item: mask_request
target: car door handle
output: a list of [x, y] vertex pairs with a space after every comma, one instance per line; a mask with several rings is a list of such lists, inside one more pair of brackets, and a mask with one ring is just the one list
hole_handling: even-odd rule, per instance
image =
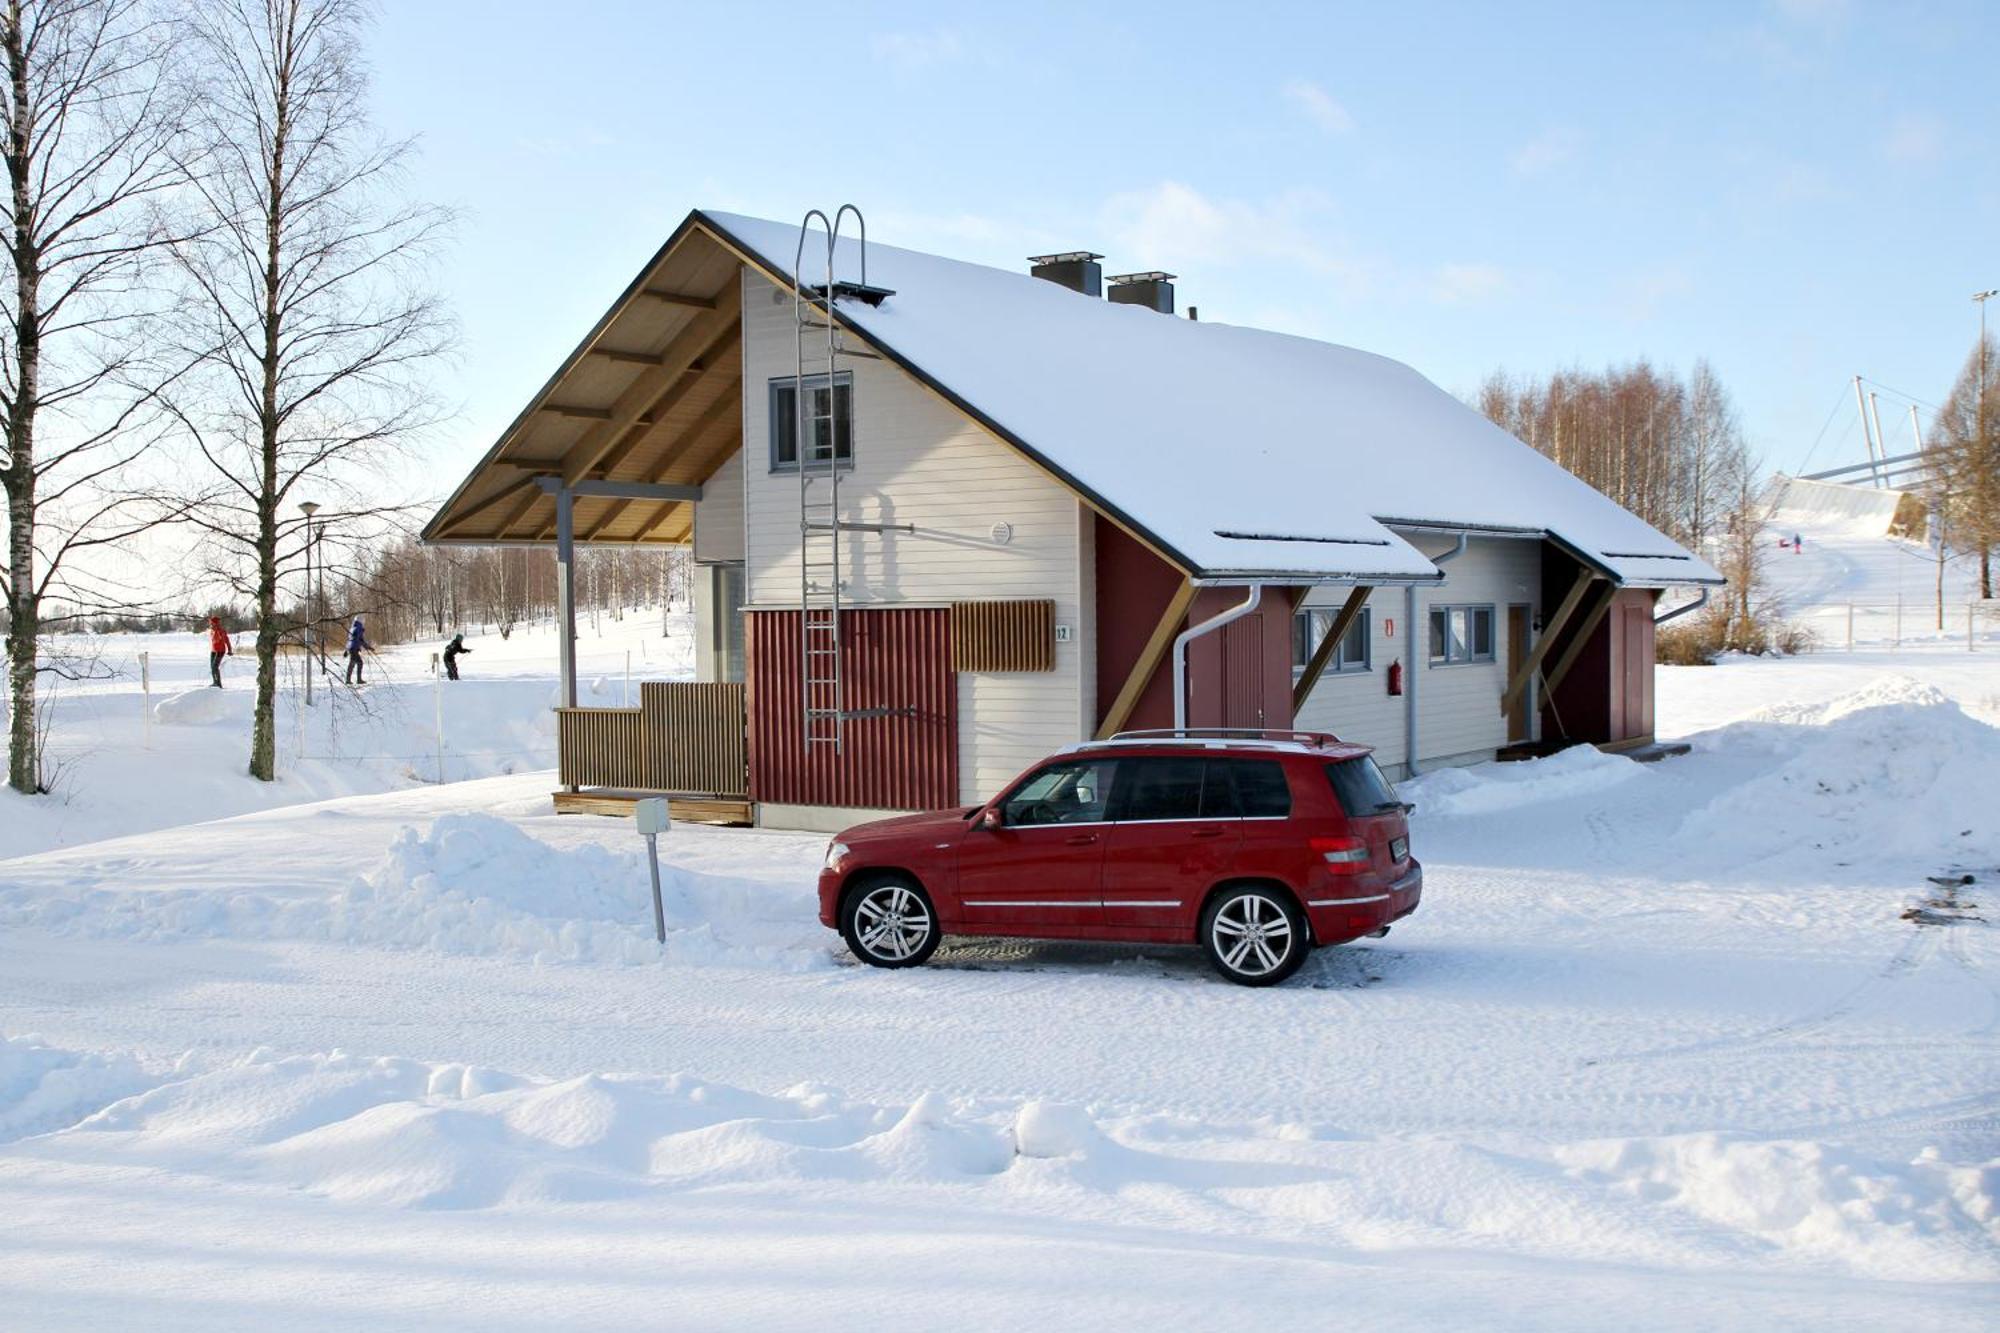
[[1197, 838], [1215, 838], [1223, 836], [1225, 830], [1220, 828], [1203, 828], [1192, 831], [1191, 836]]
[[1066, 839], [1067, 845], [1089, 845], [1098, 842], [1098, 835], [1092, 834], [1076, 834]]

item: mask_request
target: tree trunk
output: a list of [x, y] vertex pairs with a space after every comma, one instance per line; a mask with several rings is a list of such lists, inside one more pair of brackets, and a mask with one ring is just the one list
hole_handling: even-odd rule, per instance
[[276, 656], [279, 633], [276, 611], [277, 585], [277, 514], [284, 495], [279, 472], [281, 329], [284, 193], [288, 150], [290, 50], [285, 51], [276, 68], [276, 105], [264, 203], [268, 209], [263, 290], [260, 423], [260, 490], [258, 502], [257, 565], [257, 688], [253, 717], [250, 774], [261, 781], [276, 780], [275, 742]]
[[7, 423], [9, 461], [3, 473], [10, 522], [7, 605], [10, 620], [7, 637], [10, 710], [8, 782], [15, 791], [36, 795], [42, 788], [37, 742], [37, 698], [39, 607], [34, 545], [37, 502], [35, 436], [41, 350], [39, 297], [40, 259], [35, 239], [29, 131], [31, 123], [28, 70], [20, 4], [12, 3], [5, 16], [5, 42], [12, 107], [12, 128], [6, 147], [14, 225], [9, 240], [16, 277], [14, 340], [16, 385]]

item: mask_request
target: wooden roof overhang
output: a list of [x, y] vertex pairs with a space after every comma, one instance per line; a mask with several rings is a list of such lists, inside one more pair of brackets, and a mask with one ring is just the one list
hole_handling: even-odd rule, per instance
[[435, 514], [421, 534], [427, 544], [553, 545], [556, 537], [556, 487], [572, 487], [574, 539], [582, 544], [669, 545], [688, 542], [694, 524], [691, 497], [741, 445], [741, 258], [691, 216], [671, 237]]

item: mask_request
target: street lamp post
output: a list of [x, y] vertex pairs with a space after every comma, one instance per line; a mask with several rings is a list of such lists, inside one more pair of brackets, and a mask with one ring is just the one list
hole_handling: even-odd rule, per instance
[[[1979, 308], [1980, 330], [1976, 353], [1978, 360], [1978, 372], [1975, 425], [1977, 441], [1975, 456], [1981, 466], [1989, 465], [1989, 442], [1986, 425], [1986, 373], [1987, 355], [1986, 328], [1986, 305], [1989, 299], [2000, 294], [2000, 289], [1992, 289], [1973, 294], [1972, 298]], [[1991, 596], [1990, 550], [1982, 545], [1981, 554], [1981, 596]]]
[[314, 649], [319, 630], [313, 576], [314, 515], [320, 507], [315, 501], [304, 501], [297, 506], [305, 518], [305, 552], [306, 556], [305, 595], [308, 619], [304, 669], [306, 682], [305, 704], [309, 707], [313, 705], [313, 678], [316, 668]]

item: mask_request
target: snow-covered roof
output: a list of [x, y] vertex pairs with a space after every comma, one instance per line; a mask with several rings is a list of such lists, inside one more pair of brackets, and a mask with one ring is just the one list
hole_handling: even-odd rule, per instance
[[[1619, 582], [1653, 586], [1723, 581], [1712, 567], [1402, 363], [1375, 354], [1295, 336], [1178, 318], [1079, 294], [1029, 275], [870, 242], [865, 281], [894, 292], [877, 307], [846, 299], [836, 306], [843, 322], [1208, 579], [1287, 578], [1410, 581], [1437, 577], [1438, 569], [1390, 524], [1541, 531]], [[703, 222], [780, 278], [789, 277], [800, 237], [797, 224], [703, 211]], [[824, 245], [816, 231], [807, 244], [803, 282], [814, 287], [824, 280]], [[844, 238], [835, 270], [841, 282], [862, 279], [859, 246]]]

